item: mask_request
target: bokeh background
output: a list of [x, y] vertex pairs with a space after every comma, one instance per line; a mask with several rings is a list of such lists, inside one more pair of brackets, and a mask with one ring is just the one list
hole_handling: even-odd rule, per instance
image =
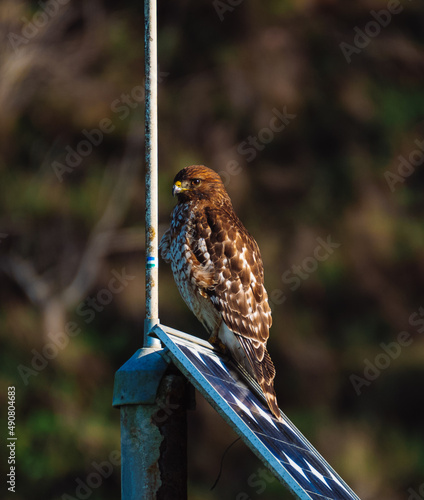
[[[188, 1], [158, 1], [160, 233], [166, 229], [174, 202], [169, 191], [176, 171], [189, 164], [203, 163], [221, 173], [239, 216], [260, 244], [274, 321], [268, 346], [277, 369], [276, 389], [282, 409], [364, 500], [416, 499], [424, 496], [423, 386], [424, 336], [423, 306], [424, 182], [424, 5], [417, 1], [356, 0]], [[101, 462], [110, 461], [119, 447], [119, 412], [111, 407], [114, 372], [140, 347], [144, 318], [143, 1], [70, 0], [25, 1], [3, 0], [0, 5], [0, 165], [2, 180], [0, 184], [0, 333], [1, 469], [5, 499], [119, 499], [119, 467], [88, 493], [78, 489]], [[197, 409], [189, 414], [189, 499], [290, 499], [290, 494], [269, 476], [261, 476], [263, 466], [241, 442], [228, 452], [219, 485], [211, 491], [223, 452], [235, 435], [198, 394]], [[199, 336], [204, 332], [179, 297], [168, 266], [160, 264], [160, 316], [163, 323]], [[16, 386], [17, 493], [7, 493], [6, 402], [9, 385]]]

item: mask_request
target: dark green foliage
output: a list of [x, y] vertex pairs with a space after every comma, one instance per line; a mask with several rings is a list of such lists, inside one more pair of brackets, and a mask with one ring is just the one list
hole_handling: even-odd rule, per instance
[[[173, 204], [170, 185], [177, 171], [188, 164], [203, 163], [221, 173], [237, 212], [261, 247], [274, 321], [268, 348], [277, 368], [276, 388], [281, 407], [364, 500], [401, 500], [419, 489], [424, 479], [424, 450], [421, 411], [424, 354], [423, 225], [424, 152], [423, 35], [424, 9], [422, 3], [401, 1], [401, 9], [377, 35], [355, 48], [355, 38], [390, 2], [287, 2], [223, 2], [159, 2], [159, 154], [160, 234], [166, 229]], [[119, 413], [111, 407], [113, 374], [141, 344], [144, 315], [143, 44], [143, 2], [72, 1], [50, 14], [44, 28], [28, 26], [42, 14], [39, 2], [6, 0], [0, 7], [2, 41], [0, 107], [0, 304], [0, 388], [2, 435], [6, 437], [7, 386], [16, 386], [17, 488], [13, 500], [77, 497], [77, 487], [119, 448]], [[190, 500], [291, 498], [283, 487], [261, 475], [262, 466], [240, 442], [228, 454], [221, 482], [211, 493], [222, 453], [235, 436], [199, 396], [197, 411], [190, 414], [189, 466]], [[163, 323], [204, 337], [204, 332], [179, 297], [168, 266], [160, 264], [160, 316]], [[88, 497], [105, 500], [119, 498], [119, 466], [114, 465], [112, 473]], [[340, 46], [343, 42], [354, 48], [349, 64]], [[8, 454], [3, 448], [1, 462], [3, 479]], [[402, 345], [404, 331], [410, 334], [411, 343]], [[291, 116], [284, 125], [275, 116]]]

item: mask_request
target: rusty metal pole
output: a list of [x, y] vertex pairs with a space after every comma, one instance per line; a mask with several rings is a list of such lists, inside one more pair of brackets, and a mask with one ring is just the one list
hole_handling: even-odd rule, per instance
[[143, 348], [136, 352], [116, 373], [113, 402], [113, 406], [120, 408], [121, 422], [121, 486], [122, 500], [187, 500], [187, 406], [193, 407], [193, 388], [173, 364], [169, 364], [164, 350], [155, 350], [151, 348]]
[[145, 0], [145, 127], [145, 149], [146, 171], [145, 184], [146, 192], [145, 196], [146, 206], [145, 227], [146, 237], [146, 317], [144, 327], [144, 336], [143, 347], [160, 348], [160, 340], [147, 336], [152, 328], [159, 323], [158, 304], [158, 128], [157, 105], [157, 32], [156, 9], [156, 0]]
[[121, 419], [121, 484], [122, 500], [187, 500], [187, 407], [194, 404], [192, 388], [185, 377], [171, 363], [159, 340], [149, 336], [150, 330], [159, 323], [158, 306], [158, 174], [157, 57], [156, 0], [145, 0], [145, 149], [146, 171], [146, 313], [144, 324], [143, 346], [116, 372], [113, 399], [113, 406], [120, 409]]

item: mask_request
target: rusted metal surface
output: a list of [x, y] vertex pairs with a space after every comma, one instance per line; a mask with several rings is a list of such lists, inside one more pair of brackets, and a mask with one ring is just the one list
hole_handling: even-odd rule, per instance
[[115, 377], [115, 387], [113, 405], [121, 410], [121, 448], [122, 500], [187, 500], [187, 407], [193, 407], [193, 389], [186, 379], [173, 365], [168, 363], [165, 349], [142, 348], [119, 369]]
[[160, 448], [163, 438], [159, 428], [152, 423], [152, 418], [157, 410], [156, 405], [127, 405], [121, 406], [121, 488], [123, 500], [156, 500], [161, 483], [159, 464]]

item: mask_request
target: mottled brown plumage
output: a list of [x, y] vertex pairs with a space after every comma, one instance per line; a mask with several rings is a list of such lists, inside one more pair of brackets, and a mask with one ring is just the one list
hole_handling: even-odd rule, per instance
[[218, 174], [205, 166], [190, 166], [180, 171], [174, 179], [173, 194], [178, 196], [178, 203], [174, 209], [170, 228], [164, 235], [160, 244], [161, 254], [165, 261], [170, 262], [177, 286], [185, 302], [209, 333], [211, 343], [225, 347], [236, 360], [257, 380], [263, 391], [271, 411], [280, 420], [280, 415], [273, 385], [275, 374], [274, 366], [266, 349], [266, 345], [272, 321], [268, 298], [264, 285], [263, 263], [257, 243], [245, 228], [233, 210], [232, 203]]

